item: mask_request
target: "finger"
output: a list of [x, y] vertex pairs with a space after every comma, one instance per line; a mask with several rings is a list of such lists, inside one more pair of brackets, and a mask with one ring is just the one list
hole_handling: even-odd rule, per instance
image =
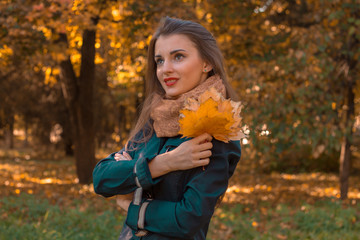
[[196, 167], [205, 166], [209, 164], [210, 163], [210, 159], [208, 158], [204, 158], [206, 159], [197, 160], [199, 161], [194, 162], [195, 166]]
[[132, 158], [127, 152], [123, 152], [123, 156], [128, 160], [132, 160]]
[[206, 151], [199, 152], [193, 155], [193, 159], [197, 159], [201, 160], [211, 157], [212, 153], [210, 150], [206, 150]]
[[195, 149], [195, 150], [200, 152], [203, 151], [212, 149], [213, 145], [211, 142], [204, 142], [206, 143], [202, 143], [198, 145], [197, 146]]
[[114, 156], [115, 160], [119, 161], [122, 160], [128, 160], [126, 157], [121, 154], [115, 154], [115, 158]]
[[121, 157], [119, 156], [122, 154], [117, 153], [114, 155], [114, 159], [118, 161], [118, 159], [119, 161]]
[[212, 140], [212, 136], [210, 134], [206, 133], [205, 133], [191, 140], [195, 141], [193, 142], [197, 144], [204, 142], [210, 142]]

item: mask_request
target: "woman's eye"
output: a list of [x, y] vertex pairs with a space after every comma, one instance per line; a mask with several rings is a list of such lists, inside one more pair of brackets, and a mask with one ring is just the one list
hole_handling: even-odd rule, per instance
[[165, 60], [158, 58], [160, 59], [155, 59], [155, 61], [157, 65], [161, 65], [164, 61]]
[[185, 57], [184, 56], [183, 54], [176, 54], [175, 57], [176, 60], [180, 60]]

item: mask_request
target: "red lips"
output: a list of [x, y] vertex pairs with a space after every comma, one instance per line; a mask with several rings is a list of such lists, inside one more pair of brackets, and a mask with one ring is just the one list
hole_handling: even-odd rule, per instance
[[168, 77], [170, 78], [164, 78], [164, 83], [165, 81], [166, 86], [171, 86], [175, 84], [177, 82], [178, 78], [172, 77]]

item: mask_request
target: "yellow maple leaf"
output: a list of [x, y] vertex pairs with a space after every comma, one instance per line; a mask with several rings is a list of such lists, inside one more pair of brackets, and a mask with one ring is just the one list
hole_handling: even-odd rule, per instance
[[221, 112], [232, 112], [233, 110], [233, 108], [231, 104], [230, 100], [225, 100], [227, 101], [223, 101], [219, 103], [218, 110]]
[[179, 134], [181, 134], [185, 137], [196, 137], [204, 133], [208, 133], [216, 139], [227, 143], [230, 140], [239, 140], [245, 136], [241, 131], [241, 119], [240, 114], [242, 106], [240, 102], [235, 102], [228, 99], [224, 99], [221, 94], [216, 91], [215, 88], [211, 88], [199, 96], [198, 100], [190, 98], [185, 101], [185, 106], [180, 112], [180, 121], [179, 119], [180, 129]]
[[187, 98], [189, 99], [186, 99], [185, 105], [185, 109], [191, 110], [192, 111], [196, 111], [199, 107], [200, 106], [199, 102], [192, 98]]
[[205, 102], [206, 101], [210, 98], [211, 98], [215, 101], [217, 102], [221, 100], [222, 98], [221, 94], [219, 92], [218, 93], [214, 87], [211, 88], [199, 96], [199, 100], [198, 101], [200, 104]]

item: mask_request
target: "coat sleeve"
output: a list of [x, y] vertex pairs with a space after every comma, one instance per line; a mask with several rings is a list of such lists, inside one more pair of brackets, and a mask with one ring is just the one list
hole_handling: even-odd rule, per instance
[[[145, 217], [145, 223], [144, 228], [148, 231], [171, 237], [190, 239], [206, 224], [209, 223], [214, 211], [218, 199], [226, 190], [228, 186], [228, 180], [233, 174], [241, 155], [240, 143], [237, 141], [225, 143], [214, 140], [213, 143], [212, 156], [209, 164], [204, 171], [202, 167], [193, 169], [190, 179], [186, 185], [183, 197], [180, 201], [176, 202], [157, 200], [152, 200], [146, 208]], [[139, 230], [137, 225], [139, 213], [139, 206], [131, 204], [129, 208], [127, 217], [126, 224], [136, 231]]]
[[[116, 152], [101, 160], [95, 167], [93, 171], [93, 179], [94, 189], [96, 193], [104, 196], [105, 197], [110, 197], [117, 194], [127, 194], [134, 191], [137, 187], [135, 180], [135, 177], [137, 177], [142, 188], [147, 189], [158, 182], [162, 178], [152, 179], [148, 164], [149, 161], [156, 157], [159, 146], [155, 137], [151, 144], [141, 146], [137, 148], [139, 152], [137, 155], [135, 151], [130, 151], [129, 153], [133, 160], [126, 160], [116, 161], [114, 157]], [[136, 175], [134, 172], [134, 168], [136, 168]], [[123, 148], [120, 152], [124, 152]]]

